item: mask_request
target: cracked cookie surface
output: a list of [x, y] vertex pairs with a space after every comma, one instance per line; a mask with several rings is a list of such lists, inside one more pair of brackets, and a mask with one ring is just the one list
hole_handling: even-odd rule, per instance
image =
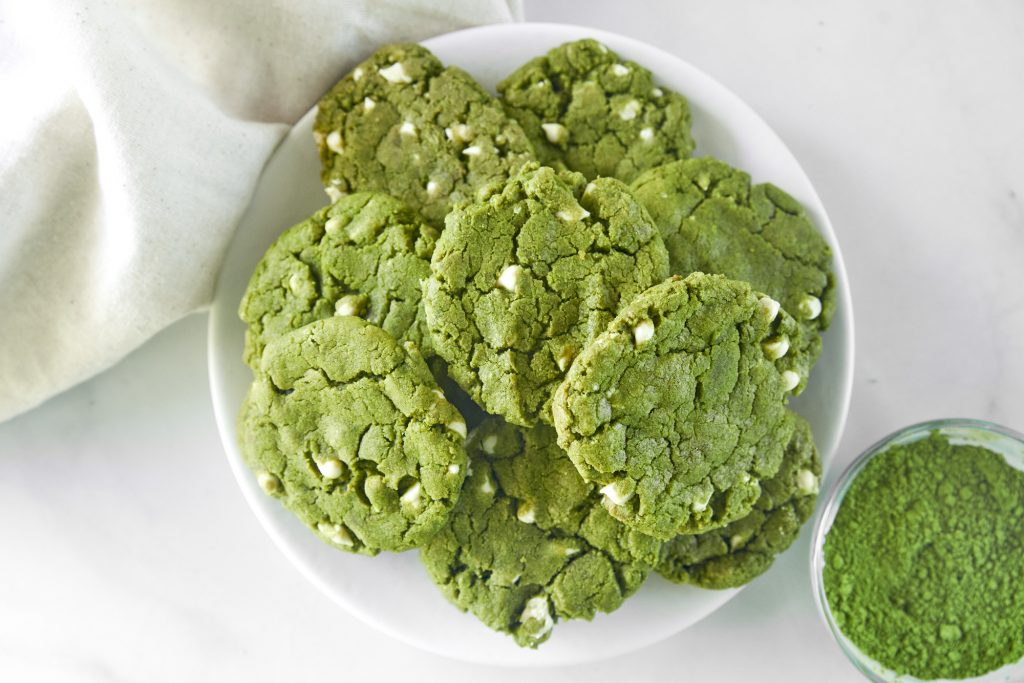
[[560, 443], [585, 479], [601, 484], [606, 506], [613, 516], [639, 530], [666, 541], [681, 533], [697, 533], [719, 527], [747, 515], [760, 495], [759, 480], [776, 474], [794, 424], [787, 417], [783, 372], [778, 364], [790, 346], [790, 338], [799, 344], [800, 327], [787, 314], [745, 283], [696, 272], [683, 280], [677, 276], [651, 288], [633, 300], [576, 360], [554, 396], [553, 413]]
[[257, 264], [239, 308], [239, 315], [247, 325], [244, 359], [249, 366], [258, 369], [263, 348], [271, 340], [311, 322], [336, 315], [356, 315], [376, 324], [400, 341], [412, 341], [429, 355], [429, 339], [422, 313], [420, 281], [429, 275], [429, 262], [439, 232], [400, 201], [383, 193], [358, 193], [344, 197], [281, 234]]
[[468, 461], [464, 446], [466, 425], [456, 409], [443, 398], [426, 365], [411, 343], [399, 344], [383, 330], [354, 316], [335, 317], [314, 322], [269, 343], [263, 355], [260, 370], [239, 415], [238, 430], [241, 454], [263, 490], [278, 499], [324, 540], [343, 550], [372, 555], [381, 550], [402, 551], [421, 545], [445, 524], [465, 478]]
[[794, 413], [790, 414], [796, 426], [784, 453], [782, 463], [777, 474], [761, 482], [761, 493], [750, 514], [724, 527], [698, 535], [679, 536], [663, 544], [660, 560], [656, 566], [658, 573], [674, 582], [694, 584], [706, 588], [718, 589], [738, 587], [751, 581], [769, 568], [777, 555], [789, 548], [813, 512], [820, 483], [821, 464], [809, 423]]
[[660, 543], [619, 523], [606, 512], [594, 487], [582, 480], [564, 452], [558, 447], [554, 430], [546, 425], [523, 429], [492, 416], [470, 435], [467, 445], [473, 469], [447, 525], [422, 550], [421, 557], [432, 578], [455, 605], [474, 614], [489, 627], [509, 634], [522, 646], [535, 647], [547, 639], [559, 619], [591, 619], [597, 611], [611, 612], [640, 586], [658, 555]]
[[583, 175], [532, 165], [510, 179], [498, 193], [451, 213], [434, 252], [424, 292], [424, 306], [434, 349], [448, 362], [451, 375], [485, 411], [526, 427], [539, 421], [550, 422], [550, 398], [574, 356], [610, 322], [619, 306], [667, 276], [669, 255], [645, 212], [621, 181], [602, 177], [588, 184]]
[[791, 391], [798, 395], [805, 387], [809, 372], [821, 349], [820, 331], [827, 329], [835, 308], [835, 294], [831, 250], [798, 202], [774, 185], [760, 184], [752, 187], [749, 175], [716, 159], [705, 157], [671, 163], [648, 171], [634, 181], [630, 188], [650, 212], [668, 249], [672, 273], [685, 276], [692, 272], [714, 273], [749, 282], [752, 286], [779, 301], [782, 307], [805, 327], [808, 333], [803, 336], [807, 346], [802, 352], [806, 367], [791, 367], [801, 378]]
[[591, 38], [563, 44], [526, 63], [497, 86], [506, 111], [521, 124], [533, 143], [540, 162], [550, 165], [564, 164], [566, 168], [583, 173], [589, 180], [600, 176], [615, 177], [628, 182], [644, 170], [689, 156], [695, 146], [690, 131], [690, 113], [687, 101], [683, 96], [656, 85], [650, 72], [634, 62], [621, 59], [604, 45]]
[[451, 213], [432, 257], [430, 277], [424, 285], [424, 308], [435, 351], [448, 362], [450, 374], [487, 412], [504, 416], [510, 422], [528, 426], [540, 421], [550, 422], [550, 398], [575, 355], [609, 323], [622, 304], [667, 276], [667, 252], [645, 211], [620, 181], [604, 177], [588, 184], [580, 174], [530, 166], [509, 180], [499, 192]]
[[518, 123], [507, 116], [500, 104], [463, 70], [444, 66], [432, 53], [417, 44], [385, 45], [343, 78], [320, 100], [313, 132], [320, 149], [323, 183], [332, 200], [350, 191], [383, 191], [401, 199], [438, 227], [454, 205], [474, 198], [478, 190], [505, 179], [527, 161], [534, 159], [533, 147]]

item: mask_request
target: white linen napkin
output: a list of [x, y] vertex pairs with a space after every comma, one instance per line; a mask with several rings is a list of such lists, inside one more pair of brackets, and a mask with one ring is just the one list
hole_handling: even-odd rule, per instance
[[294, 0], [0, 0], [0, 307], [0, 421], [13, 416], [108, 367], [164, 327], [209, 302], [224, 249], [247, 204], [264, 163], [286, 131], [344, 72], [383, 43], [419, 39], [469, 25], [521, 19], [520, 0], [316, 0], [298, 3]]

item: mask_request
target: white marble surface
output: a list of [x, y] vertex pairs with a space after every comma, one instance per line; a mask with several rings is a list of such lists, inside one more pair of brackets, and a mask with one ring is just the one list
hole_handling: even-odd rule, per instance
[[[608, 662], [549, 671], [490, 670], [426, 655], [373, 632], [322, 598], [277, 552], [244, 504], [220, 450], [206, 385], [205, 316], [196, 315], [172, 327], [112, 370], [0, 428], [0, 681], [356, 680], [374, 675], [375, 680], [531, 681], [672, 680], [859, 681], [819, 623], [810, 593], [806, 536], [736, 600], [695, 627], [648, 649]], [[820, 3], [596, 2], [584, 3], [527, 2], [528, 19], [586, 23], [647, 40], [703, 68], [746, 99], [785, 139], [815, 183], [843, 245], [853, 289], [858, 336], [856, 381], [850, 419], [831, 477], [862, 448], [896, 427], [928, 418], [954, 415], [987, 418], [1024, 430], [1024, 90], [1019, 85], [1024, 66], [1024, 4], [1017, 2]]]

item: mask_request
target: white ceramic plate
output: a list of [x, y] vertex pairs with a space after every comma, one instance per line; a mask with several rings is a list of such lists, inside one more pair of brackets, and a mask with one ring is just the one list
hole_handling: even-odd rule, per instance
[[[609, 658], [657, 642], [695, 623], [731, 599], [738, 591], [713, 591], [674, 585], [653, 574], [637, 594], [612, 615], [599, 615], [591, 622], [562, 622], [549, 640], [538, 651], [520, 650], [509, 637], [493, 632], [447, 603], [419, 565], [417, 552], [368, 558], [346, 554], [323, 543], [275, 500], [264, 495], [242, 461], [236, 445], [235, 418], [252, 375], [241, 359], [244, 329], [235, 312], [251, 273], [266, 248], [284, 229], [305, 218], [327, 202], [318, 178], [319, 160], [311, 132], [313, 110], [294, 127], [269, 160], [227, 254], [210, 314], [209, 365], [212, 395], [219, 429], [231, 467], [251, 508], [281, 550], [309, 580], [357, 617], [398, 639], [436, 653], [464, 660], [507, 665], [543, 665]], [[853, 369], [853, 326], [851, 302], [841, 253], [823, 206], [799, 164], [775, 133], [742, 101], [711, 78], [676, 57], [632, 39], [583, 27], [543, 24], [512, 24], [476, 28], [443, 35], [424, 42], [443, 62], [462, 67], [489, 89], [518, 65], [564, 42], [590, 36], [651, 70], [660, 83], [685, 95], [690, 101], [698, 155], [713, 155], [750, 172], [755, 182], [770, 181], [784, 188], [803, 204], [833, 249], [838, 299], [837, 313], [824, 341], [824, 351], [807, 389], [793, 406], [809, 420], [826, 464], [838, 444], [848, 411]]]

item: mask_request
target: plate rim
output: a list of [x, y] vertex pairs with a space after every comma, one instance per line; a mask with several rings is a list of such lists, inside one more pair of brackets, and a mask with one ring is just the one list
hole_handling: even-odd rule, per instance
[[[689, 623], [675, 630], [659, 634], [642, 645], [554, 659], [521, 657], [517, 659], [496, 660], [493, 656], [461, 656], [449, 651], [436, 649], [400, 630], [349, 600], [332, 586], [304, 559], [295, 554], [285, 534], [270, 517], [262, 501], [257, 501], [243, 480], [250, 474], [239, 457], [232, 456], [237, 449], [235, 433], [237, 406], [230, 411], [225, 410], [227, 401], [217, 380], [222, 359], [218, 353], [218, 324], [226, 306], [229, 315], [234, 316], [238, 302], [222, 302], [227, 258], [255, 199], [255, 191], [264, 177], [262, 171], [250, 201], [237, 225], [225, 253], [225, 258], [219, 269], [209, 311], [207, 334], [208, 377], [215, 418], [222, 446], [232, 472], [248, 506], [278, 549], [306, 580], [355, 617], [383, 633], [418, 649], [455, 660], [504, 666], [521, 667], [559, 665], [598, 661], [622, 655], [663, 641], [681, 632], [719, 609], [739, 593], [742, 587], [720, 592], [724, 599]], [[616, 43], [615, 49], [655, 54], [661, 60], [674, 62], [715, 87], [731, 108], [759, 121], [770, 138], [789, 155], [793, 165], [805, 179], [810, 198], [821, 222], [816, 226], [827, 240], [832, 251], [837, 301], [837, 317], [842, 316], [846, 332], [843, 371], [839, 377], [836, 426], [830, 444], [817, 443], [824, 462], [828, 463], [834, 455], [845, 431], [852, 397], [855, 354], [854, 314], [849, 281], [837, 235], [818, 193], [803, 167], [781, 137], [756, 110], [720, 81], [676, 54], [632, 37], [583, 25], [545, 22], [521, 22], [471, 27], [444, 33], [417, 42], [431, 49], [431, 42], [457, 40], [470, 34], [514, 32], [535, 30], [567, 34], [557, 39], [562, 42], [579, 39], [580, 33], [606, 43]], [[267, 159], [267, 165], [286, 142], [317, 111], [315, 103], [284, 136]]]

